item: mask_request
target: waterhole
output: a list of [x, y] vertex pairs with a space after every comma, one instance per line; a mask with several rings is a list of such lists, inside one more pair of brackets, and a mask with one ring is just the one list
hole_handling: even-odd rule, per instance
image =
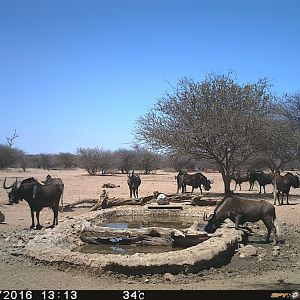
[[[124, 254], [128, 255], [140, 252], [143, 253], [156, 253], [179, 250], [188, 247], [190, 244], [179, 245], [174, 242], [171, 237], [165, 237], [154, 238], [150, 236], [148, 241], [147, 237], [140, 241], [132, 242], [125, 238], [114, 236], [96, 244], [87, 243], [75, 250], [84, 253], [117, 254]], [[131, 229], [144, 229], [152, 227], [167, 229], [167, 228], [172, 229], [183, 230], [189, 228], [195, 220], [193, 218], [183, 217], [178, 218], [178, 215], [163, 215], [158, 216], [154, 215], [136, 215], [132, 216], [119, 216], [110, 218], [104, 222], [97, 224], [103, 228], [111, 229], [122, 230], [126, 230], [130, 232]]]

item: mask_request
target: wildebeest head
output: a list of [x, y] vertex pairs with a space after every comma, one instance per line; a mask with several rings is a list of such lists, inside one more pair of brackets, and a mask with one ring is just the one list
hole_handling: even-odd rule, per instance
[[295, 176], [294, 174], [292, 182], [290, 183], [292, 183], [292, 187], [295, 188], [299, 188], [300, 184], [299, 178], [296, 174]]
[[209, 180], [206, 180], [203, 184], [204, 189], [207, 191], [211, 189], [211, 184], [213, 183]]
[[218, 220], [215, 213], [214, 213], [209, 216], [207, 216], [204, 212], [203, 220], [206, 221], [207, 221], [207, 223], [204, 228], [205, 231], [209, 233], [214, 233], [218, 228], [222, 222], [223, 221]]
[[21, 199], [19, 195], [19, 189], [21, 185], [21, 182], [16, 179], [14, 183], [10, 186], [6, 186], [6, 177], [3, 183], [3, 188], [6, 189], [12, 189], [8, 192], [9, 204], [18, 203], [19, 199], [20, 201]]
[[26, 179], [21, 182], [17, 181], [12, 185], [12, 189], [9, 193], [9, 202], [10, 204], [17, 203], [24, 198], [25, 194], [29, 192], [32, 192], [32, 189], [36, 181], [33, 177]]

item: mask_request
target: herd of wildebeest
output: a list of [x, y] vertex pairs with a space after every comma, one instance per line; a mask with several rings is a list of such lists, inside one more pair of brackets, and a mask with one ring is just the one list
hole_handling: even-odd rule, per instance
[[[272, 173], [266, 173], [262, 171], [252, 171], [243, 174], [239, 172], [235, 172], [231, 178], [235, 183], [234, 191], [239, 184], [240, 190], [242, 182], [250, 182], [249, 190], [253, 190], [254, 182], [258, 182], [260, 187], [259, 194], [261, 194], [263, 188], [265, 193], [265, 186], [269, 184], [273, 184], [274, 205], [265, 200], [253, 200], [247, 199], [233, 195], [225, 195], [223, 199], [219, 202], [214, 211], [210, 216], [204, 215], [203, 219], [207, 222], [203, 230], [213, 234], [225, 219], [229, 219], [234, 222], [237, 229], [250, 230], [248, 227], [241, 227], [247, 222], [256, 222], [260, 220], [265, 224], [268, 232], [266, 240], [268, 243], [272, 230], [274, 234], [274, 243], [280, 240], [280, 229], [276, 216], [274, 204], [282, 205], [284, 197], [286, 195], [286, 204], [289, 204], [288, 200], [291, 187], [295, 188], [299, 188], [299, 174], [295, 175], [289, 172], [282, 176], [280, 172]], [[28, 178], [21, 181], [16, 180], [9, 186], [6, 185], [6, 177], [3, 183], [3, 188], [9, 190], [8, 195], [9, 204], [17, 203], [24, 199], [30, 205], [32, 223], [30, 229], [42, 229], [39, 218], [41, 210], [45, 207], [50, 207], [53, 211], [53, 220], [51, 228], [58, 224], [59, 204], [61, 200], [61, 210], [63, 210], [63, 200], [64, 182], [59, 178], [52, 178], [49, 174], [45, 181], [39, 182], [33, 177]], [[187, 192], [187, 186], [192, 186], [192, 194], [195, 188], [199, 188], [202, 195], [202, 188], [207, 191], [211, 189], [212, 181], [201, 173], [191, 174], [184, 170], [179, 172], [175, 178], [177, 182], [177, 193], [181, 192], [183, 193]], [[133, 171], [128, 176], [127, 181], [129, 188], [130, 197], [138, 198], [138, 190], [141, 183], [140, 176]], [[37, 225], [35, 224], [34, 213], [35, 213]]]

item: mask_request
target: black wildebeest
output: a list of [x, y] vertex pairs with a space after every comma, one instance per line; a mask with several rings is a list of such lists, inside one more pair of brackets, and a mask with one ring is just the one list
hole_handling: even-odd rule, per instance
[[128, 175], [128, 179], [127, 182], [129, 187], [130, 193], [130, 198], [132, 198], [132, 194], [135, 198], [138, 198], [138, 190], [140, 183], [141, 185], [141, 180], [138, 174], [135, 174], [133, 170], [131, 174], [132, 175]]
[[202, 184], [205, 190], [210, 190], [212, 182], [209, 180], [201, 173], [192, 174], [192, 175], [180, 172], [179, 173], [176, 177], [177, 183], [177, 194], [181, 188], [182, 192], [182, 193], [186, 192], [186, 185], [192, 186], [192, 194], [195, 188], [199, 188], [202, 195], [202, 186], [201, 188]]
[[249, 180], [249, 175], [247, 174], [242, 174], [239, 172], [235, 172], [234, 174], [233, 172], [231, 179], [235, 181], [235, 185], [234, 192], [236, 189], [238, 184], [240, 188], [240, 192], [241, 190], [241, 184], [244, 182], [248, 182]]
[[[283, 204], [283, 199], [285, 194], [287, 200], [286, 204], [290, 204], [288, 203], [290, 189], [291, 187], [295, 188], [299, 188], [300, 184], [298, 175], [293, 175], [293, 174], [289, 172], [283, 176], [278, 173], [277, 174], [273, 179], [272, 183], [273, 187], [274, 205], [276, 205], [276, 199], [278, 200], [278, 204], [281, 205]], [[282, 198], [280, 203], [279, 196], [280, 192], [282, 193]]]
[[[36, 213], [36, 217], [37, 221], [36, 229], [40, 229], [43, 227], [40, 225], [39, 216], [40, 212], [44, 207], [48, 207], [52, 208], [53, 212], [53, 222], [51, 228], [58, 224], [58, 213], [59, 201], [61, 197], [62, 192], [58, 185], [54, 184], [44, 185], [40, 184], [37, 180], [31, 177], [23, 180], [22, 182], [18, 182], [18, 184], [12, 186], [12, 189], [9, 194], [9, 201], [11, 204], [16, 203], [20, 200], [26, 200], [30, 206], [32, 222], [31, 229], [35, 227], [34, 216], [34, 212]], [[6, 178], [3, 184], [5, 186]]]
[[[251, 172], [249, 176], [250, 177], [252, 182], [253, 182], [252, 187], [253, 189], [254, 182], [257, 181], [258, 181], [259, 185], [260, 185], [260, 189], [259, 194], [261, 194], [261, 190], [263, 186], [264, 192], [265, 193], [266, 193], [265, 189], [265, 185], [270, 184], [272, 184], [272, 181], [275, 175], [272, 173], [265, 173], [262, 171], [253, 171], [255, 172]], [[250, 183], [250, 189], [251, 187], [251, 181]]]
[[266, 200], [255, 200], [243, 199], [239, 197], [235, 196], [225, 196], [223, 200], [219, 203], [215, 209], [213, 214], [208, 218], [204, 213], [204, 220], [208, 221], [204, 229], [207, 233], [213, 233], [220, 225], [224, 220], [228, 218], [235, 223], [235, 228], [239, 229], [241, 225], [247, 222], [256, 222], [262, 220], [266, 227], [268, 231], [266, 242], [269, 242], [270, 235], [272, 230], [274, 230], [274, 243], [278, 241], [279, 233], [279, 224], [276, 218], [275, 207]]
[[54, 184], [58, 185], [58, 186], [61, 190], [61, 211], [63, 211], [63, 196], [64, 188], [64, 184], [61, 178], [52, 178], [51, 175], [47, 175], [46, 180], [41, 182], [47, 185], [50, 184]]

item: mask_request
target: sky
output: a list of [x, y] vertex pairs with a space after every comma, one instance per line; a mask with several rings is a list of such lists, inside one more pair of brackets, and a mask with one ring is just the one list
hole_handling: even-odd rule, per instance
[[18, 137], [13, 145], [29, 154], [69, 152], [75, 153], [79, 147], [98, 147], [106, 150], [129, 149], [134, 142], [134, 127], [138, 118], [146, 114], [162, 96], [184, 76], [201, 82], [208, 73], [226, 74], [233, 71], [241, 84], [255, 82], [260, 78], [268, 77], [276, 94], [299, 92], [300, 52], [300, 1], [294, 0], [205, 0], [25, 0], [0, 0], [0, 143], [6, 143], [6, 137], [11, 137], [16, 129]]

